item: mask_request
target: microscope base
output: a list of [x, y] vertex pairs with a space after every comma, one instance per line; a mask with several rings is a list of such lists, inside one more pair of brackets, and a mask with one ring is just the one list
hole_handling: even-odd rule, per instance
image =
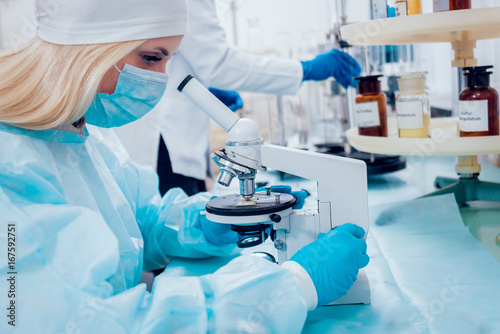
[[358, 274], [358, 277], [356, 281], [347, 293], [327, 306], [341, 305], [360, 304], [370, 304], [371, 302], [370, 286], [365, 270], [361, 269]]

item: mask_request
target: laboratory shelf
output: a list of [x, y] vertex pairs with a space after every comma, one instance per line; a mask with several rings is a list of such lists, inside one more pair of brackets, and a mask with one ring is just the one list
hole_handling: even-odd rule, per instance
[[350, 145], [359, 151], [380, 154], [389, 154], [413, 156], [417, 155], [422, 156], [471, 156], [500, 153], [500, 136], [468, 137], [466, 138], [457, 136], [458, 122], [458, 118], [432, 118], [430, 122], [431, 138], [398, 138], [397, 122], [395, 117], [388, 117], [388, 137], [363, 136], [358, 134], [358, 128], [350, 128], [346, 133], [347, 138]]
[[342, 39], [352, 45], [392, 45], [426, 43], [450, 42], [456, 53], [452, 65], [457, 67], [476, 66], [477, 62], [474, 56], [474, 50], [477, 40], [500, 38], [500, 7], [448, 11], [374, 20], [343, 26], [340, 30]]
[[486, 8], [450, 11], [414, 15], [392, 18], [375, 20], [343, 26], [341, 32], [342, 39], [353, 45], [383, 45], [450, 42], [487, 39], [500, 37], [500, 6], [491, 8]]

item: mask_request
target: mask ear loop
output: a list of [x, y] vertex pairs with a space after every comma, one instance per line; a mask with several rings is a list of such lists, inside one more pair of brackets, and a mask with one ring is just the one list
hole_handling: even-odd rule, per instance
[[[77, 128], [81, 128], [85, 123], [85, 116], [82, 116], [80, 119], [73, 123], [72, 124], [73, 126]], [[123, 72], [115, 65], [117, 64], [113, 64], [114, 68], [120, 73]]]

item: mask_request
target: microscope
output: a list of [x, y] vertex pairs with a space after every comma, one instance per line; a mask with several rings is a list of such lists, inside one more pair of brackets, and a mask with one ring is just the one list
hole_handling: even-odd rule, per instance
[[[220, 168], [218, 183], [227, 187], [235, 177], [239, 180], [240, 193], [218, 197], [209, 201], [206, 206], [206, 218], [211, 221], [230, 225], [240, 236], [239, 247], [252, 247], [263, 243], [270, 234], [273, 241], [278, 263], [281, 264], [289, 259], [304, 246], [316, 240], [320, 233], [327, 233], [337, 226], [346, 223], [353, 223], [365, 228], [365, 238], [368, 231], [368, 209], [366, 164], [362, 161], [264, 143], [258, 125], [250, 119], [240, 118], [222, 103], [191, 75], [188, 75], [177, 88], [228, 133], [224, 149], [213, 152], [212, 158]], [[258, 171], [263, 171], [273, 169], [317, 182], [317, 205], [315, 209], [292, 210], [296, 200], [291, 194], [271, 192], [269, 188], [261, 192], [255, 191], [255, 178]], [[370, 304], [369, 284], [365, 272], [361, 268], [356, 282], [346, 294], [331, 304]]]

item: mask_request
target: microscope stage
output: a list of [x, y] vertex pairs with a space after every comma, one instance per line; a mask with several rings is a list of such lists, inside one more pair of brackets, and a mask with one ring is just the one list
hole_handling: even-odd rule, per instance
[[[294, 196], [286, 193], [278, 193], [272, 192], [268, 196], [265, 191], [261, 193], [255, 193], [251, 199], [247, 200], [238, 194], [227, 195], [218, 197], [209, 201], [206, 206], [206, 211], [211, 214], [222, 216], [250, 216], [270, 214], [290, 208], [297, 202]], [[279, 196], [279, 201], [278, 203], [275, 196]]]

